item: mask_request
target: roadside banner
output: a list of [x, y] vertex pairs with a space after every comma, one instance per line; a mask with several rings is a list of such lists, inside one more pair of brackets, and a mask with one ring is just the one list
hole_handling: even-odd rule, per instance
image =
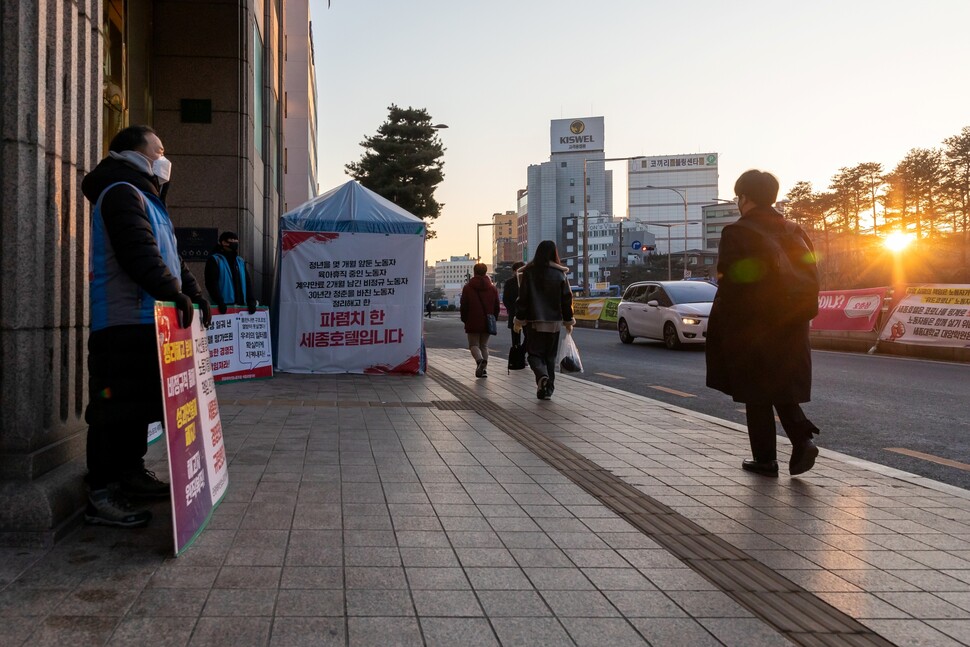
[[252, 316], [245, 307], [229, 306], [225, 315], [213, 313], [211, 326], [206, 331], [213, 377], [216, 382], [225, 382], [249, 379], [268, 378], [273, 377], [269, 314], [267, 306], [260, 306]]
[[155, 302], [155, 318], [164, 408], [164, 421], [170, 480], [175, 555], [181, 554], [203, 530], [215, 508], [223, 498], [228, 485], [227, 463], [215, 386], [211, 370], [206, 334], [201, 325], [199, 313], [195, 314], [190, 328], [179, 328], [176, 308], [170, 303]]
[[838, 331], [874, 331], [888, 291], [889, 287], [877, 287], [865, 289], [826, 291], [819, 292], [819, 313], [811, 322], [811, 330]]
[[604, 300], [604, 304], [600, 314], [600, 320], [608, 322], [617, 322], [618, 318], [617, 314], [618, 310], [618, 304], [620, 303], [620, 299], [616, 298], [609, 298]]
[[905, 295], [891, 313], [879, 336], [880, 341], [910, 344], [953, 347], [970, 347], [970, 285], [929, 284], [907, 287]]
[[574, 299], [573, 304], [573, 310], [574, 318], [578, 320], [598, 320], [606, 299], [600, 298], [584, 298], [582, 299]]
[[422, 344], [424, 236], [359, 233], [283, 231], [281, 235], [282, 251], [280, 291], [279, 344], [277, 363], [280, 371], [299, 373], [391, 373], [420, 374], [424, 368], [421, 362]]

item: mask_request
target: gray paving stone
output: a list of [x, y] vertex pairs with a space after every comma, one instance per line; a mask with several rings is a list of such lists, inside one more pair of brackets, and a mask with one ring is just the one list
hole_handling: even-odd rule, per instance
[[422, 647], [424, 643], [416, 617], [349, 617], [348, 622], [348, 634], [349, 644], [355, 647]]
[[687, 613], [662, 591], [618, 590], [616, 591], [604, 591], [603, 595], [616, 607], [623, 616], [630, 618], [638, 617], [663, 618], [686, 617]]
[[274, 619], [270, 639], [270, 647], [317, 647], [342, 646], [346, 644], [346, 636], [345, 619], [341, 617], [335, 618], [279, 617]]
[[268, 644], [272, 619], [261, 617], [203, 617], [198, 620], [189, 643], [189, 647], [239, 647], [239, 645], [263, 645]]
[[477, 568], [473, 567], [464, 569], [473, 588], [477, 590], [533, 590], [533, 585], [519, 567], [489, 567]]
[[612, 647], [634, 647], [645, 646], [649, 645], [639, 634], [628, 621], [620, 618], [563, 618], [562, 623], [577, 645], [581, 647], [601, 647], [605, 645]]
[[50, 615], [39, 621], [27, 644], [40, 647], [53, 647], [67, 644], [76, 645], [98, 645], [106, 643], [119, 622], [119, 618], [113, 617]]
[[430, 548], [404, 547], [400, 549], [400, 557], [405, 567], [458, 567], [459, 563], [458, 559], [453, 550], [449, 548]]
[[587, 591], [543, 590], [542, 596], [558, 618], [575, 617], [608, 617], [620, 615], [618, 611], [602, 593], [594, 590]]
[[458, 645], [470, 647], [489, 647], [498, 645], [497, 639], [487, 620], [483, 618], [437, 618], [430, 617], [419, 619], [427, 647], [453, 647]]
[[822, 592], [817, 595], [833, 606], [856, 619], [880, 619], [909, 618], [908, 614], [896, 607], [886, 602], [873, 594], [867, 593], [854, 593]]
[[278, 588], [282, 567], [278, 566], [223, 566], [220, 570], [213, 585], [216, 588]]
[[469, 590], [415, 590], [411, 592], [417, 614], [421, 616], [454, 617], [467, 617], [482, 616], [483, 612], [473, 592]]
[[107, 643], [108, 647], [141, 647], [148, 645], [155, 647], [182, 647], [187, 644], [196, 623], [196, 617], [174, 617], [170, 618], [156, 617], [127, 617], [118, 625]]
[[344, 590], [287, 589], [283, 589], [278, 592], [275, 616], [307, 616], [311, 617], [328, 616], [345, 616], [344, 601]]
[[509, 551], [504, 548], [456, 548], [455, 552], [463, 567], [467, 568], [476, 567], [508, 567], [515, 566], [516, 562]]
[[403, 567], [353, 567], [347, 566], [344, 575], [347, 589], [408, 589], [408, 584]]
[[511, 591], [479, 590], [478, 596], [488, 618], [503, 617], [546, 617], [551, 616], [552, 612], [537, 591], [529, 590]]
[[346, 547], [344, 550], [344, 562], [346, 566], [367, 566], [372, 567], [393, 566], [397, 566], [401, 565], [401, 554], [398, 548], [394, 547]]
[[630, 621], [648, 641], [650, 645], [657, 647], [678, 647], [686, 645], [693, 647], [720, 647], [724, 644], [718, 640], [701, 624], [696, 620], [688, 618], [631, 618]]
[[202, 616], [272, 616], [276, 605], [277, 589], [213, 589], [208, 597], [202, 612]]
[[882, 592], [875, 595], [909, 615], [926, 620], [931, 619], [964, 619], [968, 617], [967, 611], [946, 601], [935, 595], [923, 592]]
[[127, 613], [127, 617], [158, 616], [181, 616], [196, 617], [200, 615], [204, 606], [209, 591], [200, 589], [145, 589], [136, 599]]
[[405, 590], [347, 590], [346, 594], [347, 616], [414, 616], [414, 609], [409, 591]]
[[958, 642], [930, 625], [917, 620], [869, 619], [865, 619], [860, 621], [884, 638], [897, 645], [928, 647], [954, 647], [967, 644], [966, 642]]
[[413, 567], [405, 569], [409, 586], [413, 590], [461, 590], [470, 589], [471, 585], [462, 568], [455, 568]]
[[287, 566], [283, 568], [280, 589], [290, 588], [299, 589], [340, 589], [344, 587], [343, 568], [339, 567]]
[[502, 645], [508, 647], [534, 647], [538, 645], [545, 647], [571, 647], [575, 645], [559, 622], [552, 618], [494, 618], [491, 622]]

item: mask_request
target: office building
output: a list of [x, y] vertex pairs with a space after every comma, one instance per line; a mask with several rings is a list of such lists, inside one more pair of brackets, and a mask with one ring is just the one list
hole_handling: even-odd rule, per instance
[[284, 192], [283, 213], [290, 211], [321, 193], [317, 180], [317, 95], [313, 38], [309, 0], [286, 0], [285, 16], [287, 36], [285, 40], [286, 52], [284, 59], [285, 88], [283, 94], [283, 123], [284, 145], [283, 158]]
[[[630, 218], [648, 226], [652, 223], [672, 225], [669, 251], [666, 236], [658, 237], [660, 253], [677, 252], [694, 249], [699, 249], [703, 247], [702, 216], [701, 207], [714, 201], [718, 192], [718, 153], [700, 153], [698, 154], [654, 156], [629, 161], [628, 201]], [[663, 228], [655, 226], [654, 231], [658, 232]]]
[[492, 271], [501, 263], [512, 263], [518, 260], [518, 216], [516, 211], [507, 211], [503, 213], [495, 213], [492, 217], [492, 267]]
[[528, 193], [527, 189], [521, 189], [517, 191], [516, 199], [517, 207], [517, 230], [516, 253], [516, 260], [526, 261], [530, 260], [528, 253]]

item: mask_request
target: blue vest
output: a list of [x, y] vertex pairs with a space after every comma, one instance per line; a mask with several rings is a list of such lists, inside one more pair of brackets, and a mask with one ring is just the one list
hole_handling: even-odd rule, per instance
[[109, 190], [120, 185], [126, 185], [136, 190], [142, 197], [145, 211], [151, 225], [156, 243], [166, 266], [180, 284], [181, 280], [181, 261], [178, 254], [174, 228], [164, 204], [155, 196], [144, 192], [127, 182], [117, 182], [104, 189], [98, 199], [92, 217], [90, 292], [91, 330], [95, 331], [112, 326], [153, 323], [155, 299], [139, 286], [120, 266], [105, 228], [101, 210], [102, 200]]
[[243, 293], [238, 300], [236, 299], [234, 283], [231, 270], [228, 259], [223, 254], [213, 254], [211, 257], [216, 261], [219, 271], [219, 295], [213, 295], [219, 298], [218, 303], [222, 303], [228, 305], [246, 305], [248, 288], [246, 284], [245, 262], [237, 253], [236, 262], [240, 279], [241, 288]]

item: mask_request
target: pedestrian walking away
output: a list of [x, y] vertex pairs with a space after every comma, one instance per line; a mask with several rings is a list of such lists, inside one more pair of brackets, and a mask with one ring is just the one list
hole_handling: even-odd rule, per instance
[[467, 336], [469, 349], [476, 362], [475, 376], [479, 378], [487, 378], [488, 344], [490, 335], [494, 334], [494, 330], [490, 332], [488, 317], [492, 316], [492, 326], [496, 320], [500, 311], [500, 305], [498, 291], [487, 275], [487, 265], [478, 262], [473, 269], [473, 276], [463, 288], [461, 295], [460, 316]]
[[514, 322], [516, 310], [516, 304], [518, 297], [518, 278], [517, 274], [518, 270], [525, 266], [525, 262], [519, 261], [512, 264], [512, 277], [504, 282], [502, 296], [502, 301], [505, 306], [507, 313], [507, 325], [511, 332], [511, 343], [513, 347], [521, 346], [522, 338], [522, 331], [515, 329]]
[[249, 315], [255, 314], [257, 305], [253, 290], [252, 276], [243, 257], [239, 253], [239, 239], [237, 233], [225, 230], [220, 236], [217, 244], [208, 257], [205, 269], [205, 285], [212, 301], [217, 307], [220, 314], [225, 314], [229, 305], [246, 307]]
[[162, 390], [154, 321], [155, 300], [175, 302], [182, 328], [191, 325], [194, 303], [198, 305], [204, 326], [211, 320], [210, 310], [198, 283], [179, 256], [173, 225], [165, 204], [172, 169], [159, 136], [148, 126], [131, 126], [120, 131], [111, 141], [108, 155], [82, 180], [82, 191], [92, 205], [90, 310], [91, 330], [88, 342], [89, 403], [86, 409], [88, 503], [85, 515], [87, 523], [137, 528], [150, 522], [151, 511], [132, 504], [130, 497], [166, 498], [169, 494], [169, 484], [161, 481], [144, 467], [148, 425], [163, 418]]
[[514, 330], [526, 330], [525, 343], [529, 365], [535, 375], [537, 388], [536, 397], [543, 400], [551, 399], [555, 386], [555, 371], [561, 329], [571, 332], [575, 323], [572, 307], [572, 294], [567, 277], [569, 269], [561, 264], [555, 242], [550, 240], [544, 240], [537, 246], [533, 259], [517, 272], [518, 284], [518, 297], [515, 308]]
[[430, 299], [429, 299], [426, 304], [425, 309], [426, 307], [426, 314], [427, 318], [431, 318], [434, 307], [434, 302]]
[[[812, 439], [820, 431], [806, 416], [800, 405], [811, 400], [812, 364], [809, 331], [812, 297], [816, 312], [819, 282], [813, 245], [807, 234], [796, 224], [787, 220], [772, 207], [777, 198], [779, 182], [772, 174], [752, 169], [740, 175], [734, 187], [741, 220], [722, 229], [717, 266], [718, 285], [709, 320], [706, 345], [707, 385], [744, 404], [752, 457], [743, 461], [742, 469], [768, 476], [778, 476], [774, 411], [793, 446], [788, 470], [793, 476], [812, 469], [819, 451]], [[808, 307], [798, 307], [792, 293], [797, 286], [801, 302], [808, 300]]]

